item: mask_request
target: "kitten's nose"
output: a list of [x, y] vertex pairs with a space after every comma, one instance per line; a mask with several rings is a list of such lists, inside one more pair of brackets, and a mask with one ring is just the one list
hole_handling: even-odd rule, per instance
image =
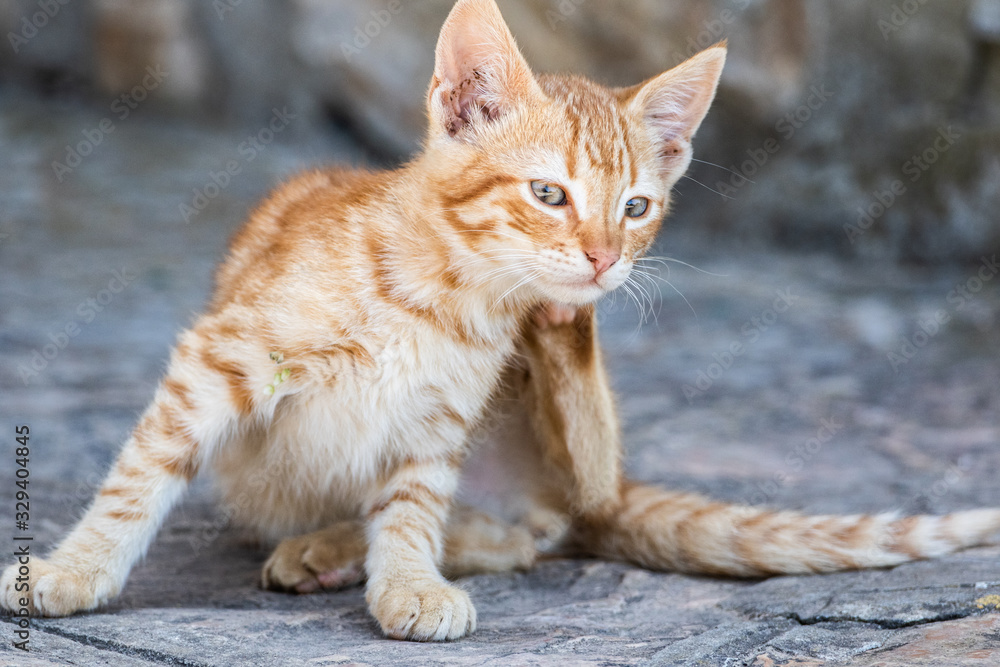
[[596, 273], [596, 278], [604, 273], [620, 259], [620, 252], [617, 252], [603, 249], [585, 250], [586, 257], [594, 266]]

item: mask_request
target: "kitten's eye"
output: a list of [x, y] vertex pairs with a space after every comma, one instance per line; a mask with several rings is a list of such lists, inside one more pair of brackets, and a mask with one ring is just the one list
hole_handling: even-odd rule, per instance
[[551, 206], [561, 206], [567, 203], [567, 199], [565, 191], [560, 187], [556, 185], [542, 181], [531, 181], [531, 187], [533, 192], [540, 201]]
[[625, 211], [626, 216], [633, 218], [641, 217], [647, 211], [649, 204], [649, 200], [643, 197], [631, 198], [626, 204]]

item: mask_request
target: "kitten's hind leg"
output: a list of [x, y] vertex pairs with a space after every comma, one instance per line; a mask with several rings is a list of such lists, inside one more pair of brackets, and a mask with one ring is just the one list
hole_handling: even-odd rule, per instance
[[55, 550], [43, 560], [32, 556], [26, 591], [17, 564], [6, 569], [0, 579], [0, 606], [12, 610], [22, 607], [21, 601], [26, 599], [30, 613], [45, 616], [61, 616], [96, 607], [119, 594], [133, 565], [145, 552], [167, 514], [198, 471], [206, 452], [230, 430], [239, 412], [227, 398], [237, 379], [212, 370], [214, 364], [239, 369], [236, 360], [221, 359], [224, 346], [211, 344], [202, 334], [187, 332], [175, 351], [167, 374], [83, 518]]
[[534, 537], [527, 528], [508, 524], [490, 515], [468, 507], [460, 506], [453, 509], [446, 528], [444, 560], [442, 566], [443, 573], [450, 578], [476, 574], [528, 569], [533, 565], [537, 556]]
[[551, 306], [525, 326], [523, 352], [528, 364], [528, 379], [523, 399], [530, 416], [536, 440], [546, 471], [544, 482], [553, 510], [578, 516], [603, 517], [616, 508], [620, 497], [622, 449], [616, 407], [598, 341], [595, 308], [589, 305], [573, 310]]
[[[324, 529], [282, 541], [269, 558], [262, 569], [262, 586], [268, 589], [308, 594], [321, 589], [336, 589], [360, 583], [364, 578], [364, 563], [367, 551], [364, 525], [359, 521], [344, 521]], [[450, 578], [480, 573], [499, 572], [528, 568], [535, 562], [536, 554], [533, 537], [527, 529], [505, 523], [487, 514], [468, 507], [460, 506], [453, 509], [446, 526], [444, 556], [441, 571]]]
[[[525, 348], [530, 371], [526, 397], [542, 452], [549, 465], [546, 478], [561, 487], [572, 522], [568, 547], [600, 557], [629, 561], [651, 569], [734, 576], [762, 576], [890, 566], [917, 559], [933, 557], [1000, 538], [1000, 509], [971, 510], [943, 516], [812, 516], [732, 505], [629, 481], [621, 475], [619, 463], [621, 448], [613, 402], [599, 355], [592, 311], [580, 308], [571, 324], [566, 313], [553, 315], [551, 309], [526, 329]], [[553, 508], [559, 509], [559, 493], [549, 493]]]
[[359, 521], [343, 521], [318, 531], [286, 539], [280, 542], [266, 562], [261, 573], [261, 586], [266, 589], [292, 592], [304, 594], [323, 589], [334, 589], [361, 583], [365, 578], [364, 563], [367, 552], [367, 546], [364, 524]]

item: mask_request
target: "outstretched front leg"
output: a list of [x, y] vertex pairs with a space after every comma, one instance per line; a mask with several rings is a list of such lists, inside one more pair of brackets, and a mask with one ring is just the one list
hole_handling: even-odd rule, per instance
[[559, 485], [544, 495], [572, 517], [570, 540], [576, 550], [607, 558], [626, 560], [653, 569], [740, 576], [819, 572], [894, 565], [910, 560], [932, 557], [986, 542], [1000, 530], [1000, 510], [989, 509], [961, 512], [944, 516], [807, 516], [714, 502], [694, 494], [673, 492], [624, 479], [620, 471], [621, 446], [614, 403], [600, 357], [593, 308], [580, 308], [571, 319], [562, 308], [546, 312], [527, 327], [525, 351], [530, 367], [526, 397], [544, 460], [552, 470], [546, 479]]
[[182, 494], [210, 451], [241, 417], [241, 413], [252, 410], [253, 390], [247, 382], [254, 372], [232, 353], [233, 338], [222, 340], [213, 321], [206, 318], [195, 331], [185, 332], [173, 354], [169, 371], [81, 521], [46, 559], [32, 559], [26, 583], [15, 565], [7, 569], [0, 580], [0, 606], [15, 610], [25, 598], [33, 615], [60, 616], [94, 608], [119, 594], [133, 565], [143, 555], [170, 509]]

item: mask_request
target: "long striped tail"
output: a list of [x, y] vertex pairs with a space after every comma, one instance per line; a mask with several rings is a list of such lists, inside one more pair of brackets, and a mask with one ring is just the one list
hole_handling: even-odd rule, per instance
[[896, 565], [908, 561], [940, 556], [963, 548], [988, 543], [1000, 530], [1000, 509], [984, 509], [958, 512], [942, 516], [913, 516], [901, 518], [894, 514], [835, 516], [808, 516], [788, 511], [772, 511], [711, 501], [694, 494], [669, 492], [652, 486], [629, 484], [623, 489], [622, 506], [616, 516], [582, 526], [577, 537], [582, 548], [600, 557], [630, 561], [647, 568], [692, 573], [753, 577], [780, 574], [799, 574]]

